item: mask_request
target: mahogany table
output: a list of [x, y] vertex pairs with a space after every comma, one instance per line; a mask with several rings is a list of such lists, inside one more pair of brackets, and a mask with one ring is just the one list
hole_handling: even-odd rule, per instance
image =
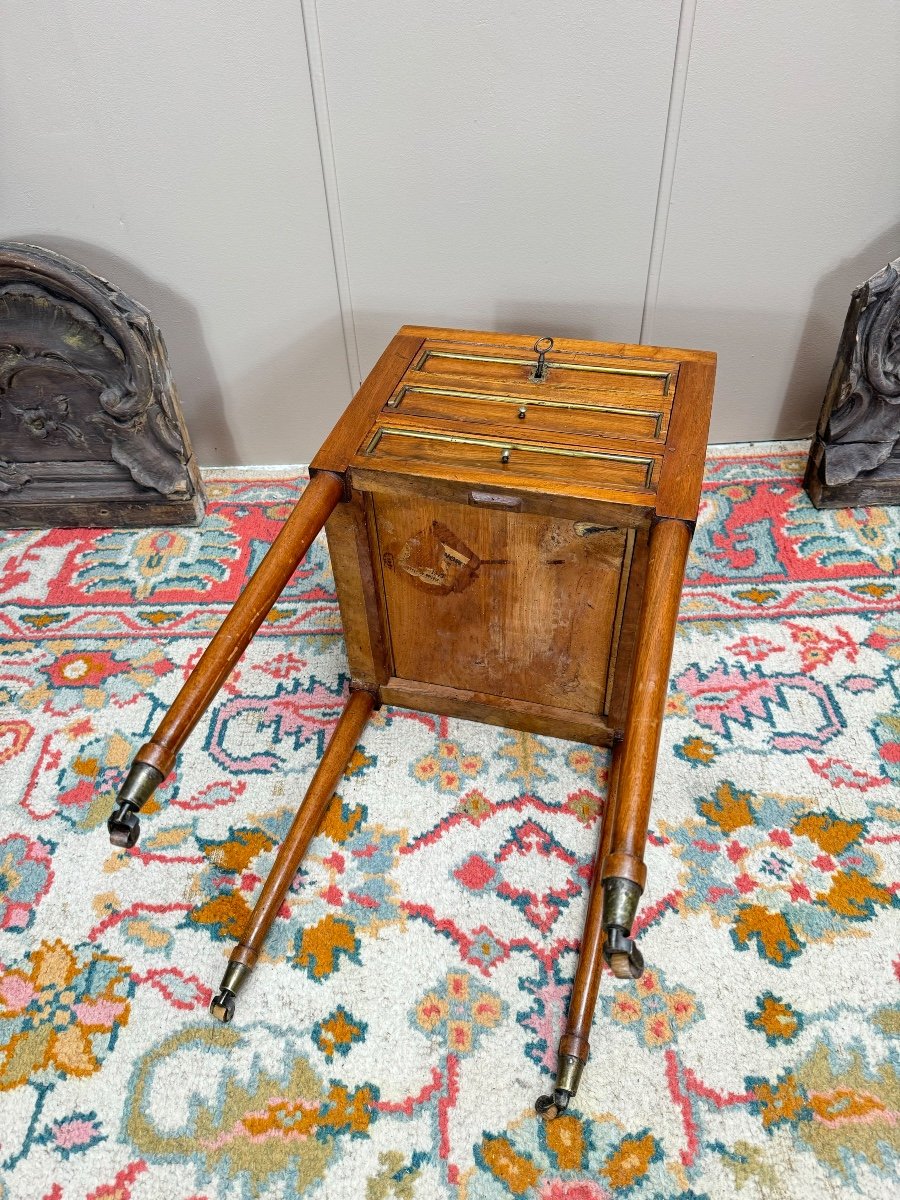
[[382, 703], [471, 719], [612, 748], [611, 771], [578, 965], [559, 1055], [555, 1092], [537, 1103], [548, 1118], [566, 1109], [583, 1070], [603, 962], [620, 978], [638, 977], [644, 965], [631, 933], [647, 874], [643, 858], [680, 592], [700, 491], [715, 372], [715, 355], [698, 351], [406, 326], [395, 336], [311, 463], [311, 483], [149, 742], [138, 751], [107, 826], [113, 844], [129, 848], [139, 837], [138, 811], [173, 768], [178, 753], [324, 525], [332, 561], [351, 674], [350, 697], [228, 965], [210, 1011], [222, 1021], [232, 1020], [236, 1001], [371, 712]]

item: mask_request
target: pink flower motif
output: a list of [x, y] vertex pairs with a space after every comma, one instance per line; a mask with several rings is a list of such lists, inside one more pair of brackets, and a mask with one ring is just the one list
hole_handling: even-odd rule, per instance
[[0, 999], [8, 1010], [12, 1013], [18, 1012], [26, 1008], [35, 995], [35, 988], [29, 981], [17, 975], [7, 975], [0, 982]]
[[120, 1018], [127, 1006], [125, 1002], [105, 1000], [90, 1002], [84, 1002], [72, 1006], [80, 1021], [85, 1027], [103, 1029], [110, 1028]]
[[82, 1119], [58, 1126], [55, 1136], [56, 1144], [71, 1150], [74, 1147], [83, 1145], [95, 1136], [95, 1127], [93, 1123]]
[[867, 676], [852, 676], [843, 680], [842, 686], [852, 693], [857, 693], [874, 690], [876, 686], [875, 680]]
[[76, 1112], [52, 1122], [37, 1139], [39, 1143], [48, 1145], [60, 1153], [63, 1159], [69, 1159], [73, 1154], [85, 1152], [106, 1139], [96, 1113], [92, 1112]]
[[557, 1179], [545, 1182], [540, 1194], [540, 1200], [608, 1200], [609, 1193], [594, 1182], [589, 1180], [571, 1181]]
[[0, 929], [20, 932], [29, 928], [33, 921], [37, 905], [49, 890], [54, 877], [51, 864], [55, 844], [41, 839], [30, 839], [21, 834], [13, 834], [0, 841]]

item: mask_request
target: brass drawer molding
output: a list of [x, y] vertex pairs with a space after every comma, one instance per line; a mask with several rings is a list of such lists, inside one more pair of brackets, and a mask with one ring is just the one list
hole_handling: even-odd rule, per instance
[[[653, 426], [651, 437], [658, 439], [665, 415], [662, 410], [605, 403], [589, 398], [581, 399], [568, 398], [556, 399], [479, 391], [443, 386], [431, 386], [417, 383], [413, 385], [405, 385], [387, 401], [385, 408], [395, 411], [400, 410], [406, 398], [418, 395], [481, 401], [515, 408], [517, 419], [526, 419], [528, 408], [552, 409], [564, 412], [605, 414], [629, 418], [644, 419]], [[452, 417], [452, 411], [448, 411], [447, 417]]]
[[364, 456], [373, 455], [386, 435], [422, 441], [498, 449], [501, 461], [504, 465], [512, 462], [511, 455], [514, 450], [524, 454], [537, 454], [556, 457], [562, 459], [576, 459], [619, 464], [629, 464], [643, 468], [644, 473], [641, 487], [649, 487], [652, 480], [654, 459], [649, 457], [608, 451], [584, 450], [526, 442], [515, 442], [497, 439], [411, 429], [394, 426], [388, 427], [380, 426], [363, 451]]
[[[549, 372], [569, 371], [595, 374], [660, 380], [662, 384], [662, 395], [668, 395], [674, 373], [668, 369], [631, 368], [590, 363], [580, 363], [568, 359], [545, 362], [543, 379]], [[432, 358], [455, 362], [513, 365], [528, 368], [528, 379], [535, 380], [533, 360], [511, 356], [470, 353], [428, 348], [415, 365], [415, 370], [426, 371]]]

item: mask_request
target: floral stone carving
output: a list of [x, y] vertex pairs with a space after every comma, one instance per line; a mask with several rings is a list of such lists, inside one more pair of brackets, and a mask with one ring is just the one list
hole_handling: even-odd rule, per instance
[[83, 267], [49, 250], [17, 243], [0, 243], [0, 527], [177, 525], [197, 523], [203, 512], [202, 486], [172, 380], [162, 336], [143, 307]]
[[822, 508], [900, 504], [900, 262], [897, 258], [854, 291], [809, 456], [805, 486], [815, 506]]

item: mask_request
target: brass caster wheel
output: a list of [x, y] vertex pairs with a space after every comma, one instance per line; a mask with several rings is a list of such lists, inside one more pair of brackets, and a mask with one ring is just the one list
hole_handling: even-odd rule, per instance
[[213, 999], [210, 1006], [210, 1014], [225, 1025], [233, 1019], [235, 1011], [235, 995], [226, 989], [222, 989]]
[[566, 1112], [572, 1094], [566, 1089], [556, 1088], [552, 1096], [547, 1095], [539, 1097], [535, 1104], [535, 1111], [546, 1120], [552, 1120]]
[[140, 833], [140, 823], [136, 813], [126, 805], [120, 805], [109, 818], [107, 825], [110, 841], [113, 846], [125, 849], [131, 848], [137, 843]]
[[645, 965], [642, 954], [632, 938], [625, 935], [623, 930], [617, 927], [607, 929], [604, 950], [604, 958], [615, 977], [623, 980], [639, 978], [643, 973]]
[[628, 954], [623, 952], [618, 952], [610, 955], [609, 963], [612, 973], [616, 978], [624, 980], [634, 978], [631, 967], [630, 959]]
[[131, 848], [137, 841], [140, 834], [140, 825], [137, 814], [163, 780], [163, 776], [160, 771], [144, 762], [134, 762], [119, 791], [115, 808], [108, 820], [107, 827], [111, 843], [116, 846], [126, 849]]

